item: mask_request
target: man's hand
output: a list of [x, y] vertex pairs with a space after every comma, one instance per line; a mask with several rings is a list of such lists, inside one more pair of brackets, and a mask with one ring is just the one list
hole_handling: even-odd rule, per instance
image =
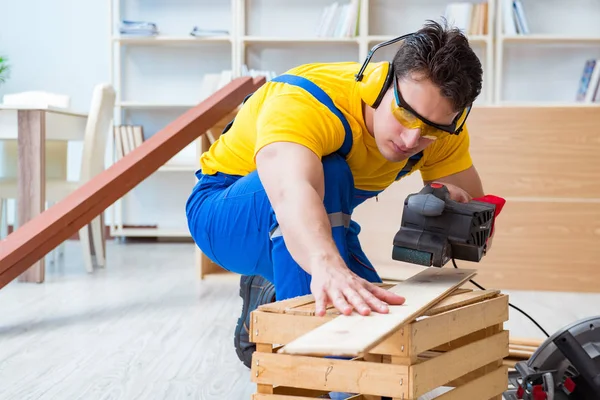
[[438, 183], [443, 185], [447, 187], [451, 199], [458, 202], [466, 203], [472, 200], [471, 195], [467, 192], [461, 188], [453, 184], [442, 182], [436, 181], [433, 183]]
[[330, 262], [323, 260], [312, 266], [312, 272], [311, 291], [315, 298], [317, 316], [325, 315], [327, 306], [331, 304], [344, 315], [350, 315], [354, 309], [361, 315], [369, 315], [371, 310], [381, 313], [389, 312], [388, 304], [399, 305], [405, 303], [405, 298], [375, 285], [356, 275], [342, 263]]
[[266, 146], [257, 153], [256, 162], [259, 175], [276, 216], [287, 248], [295, 261], [311, 276], [311, 290], [317, 302], [317, 315], [324, 315], [327, 304], [332, 303], [341, 313], [350, 314], [353, 308], [365, 316], [373, 310], [383, 313], [389, 311], [383, 301], [393, 304], [403, 304], [404, 298], [387, 291], [360, 278], [347, 267], [336, 246], [331, 233], [331, 226], [323, 202], [325, 189], [322, 163], [318, 156], [305, 146], [289, 142], [277, 142]]
[[[484, 191], [480, 177], [475, 167], [472, 166], [463, 171], [450, 175], [436, 179], [435, 182], [448, 186], [452, 200], [460, 201], [465, 198], [461, 192], [467, 192], [470, 198], [476, 198], [484, 196]], [[425, 181], [424, 184], [433, 183], [430, 181]], [[456, 187], [460, 190], [455, 190]]]

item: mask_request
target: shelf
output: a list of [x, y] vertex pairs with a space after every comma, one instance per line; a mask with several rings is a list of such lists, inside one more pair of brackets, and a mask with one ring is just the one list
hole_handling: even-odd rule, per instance
[[319, 43], [358, 43], [359, 39], [355, 37], [275, 37], [253, 36], [243, 36], [242, 41], [249, 43]]
[[118, 107], [133, 109], [181, 109], [181, 108], [185, 109], [194, 107], [201, 102], [200, 101], [197, 103], [183, 103], [179, 104], [157, 103], [130, 102], [121, 102], [116, 104], [117, 108]]
[[232, 40], [230, 36], [203, 36], [199, 37], [189, 36], [119, 36], [113, 37], [113, 41], [122, 44], [156, 45], [187, 44], [225, 43], [224, 42], [230, 43]]
[[508, 35], [500, 36], [499, 39], [504, 42], [516, 42], [539, 43], [600, 43], [600, 36], [575, 36], [561, 35], [539, 34], [531, 34], [527, 35]]

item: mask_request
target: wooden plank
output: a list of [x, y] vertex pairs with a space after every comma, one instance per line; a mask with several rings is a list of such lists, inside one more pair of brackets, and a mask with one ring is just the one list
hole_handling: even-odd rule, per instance
[[511, 337], [510, 337], [510, 344], [518, 345], [522, 345], [536, 348], [540, 346], [544, 341], [544, 339], [534, 338]]
[[501, 292], [498, 290], [476, 290], [456, 295], [452, 295], [444, 299], [422, 314], [426, 316], [432, 316], [464, 306], [477, 303], [481, 301], [495, 296]]
[[507, 390], [508, 378], [507, 368], [503, 366], [490, 373], [451, 390], [435, 398], [435, 400], [454, 400], [475, 399], [479, 398], [484, 399], [489, 399], [496, 395], [500, 394]]
[[411, 396], [415, 398], [479, 368], [498, 360], [501, 360], [508, 355], [508, 331], [504, 331], [495, 335], [472, 343], [443, 354], [419, 364], [410, 366], [411, 388]]
[[267, 343], [280, 344], [284, 345], [290, 342], [312, 330], [335, 318], [335, 316], [326, 316], [321, 318], [304, 315], [295, 315], [257, 311], [252, 312], [250, 331], [250, 340], [256, 343]]
[[286, 312], [297, 307], [305, 305], [305, 304], [314, 303], [314, 296], [311, 294], [307, 295], [299, 296], [296, 297], [271, 303], [264, 304], [259, 306], [258, 310], [267, 312], [282, 313]]
[[252, 382], [259, 384], [271, 384], [275, 383], [282, 386], [297, 387], [316, 390], [323, 390], [367, 394], [400, 398], [407, 398], [408, 392], [408, 367], [404, 366], [362, 361], [354, 361], [280, 354], [254, 353], [251, 372]]
[[438, 346], [465, 337], [470, 334], [502, 323], [508, 320], [509, 316], [508, 303], [508, 296], [505, 295], [497, 298], [491, 299], [464, 307], [451, 313], [441, 314], [420, 320], [410, 325], [410, 329], [412, 337], [411, 346], [411, 354], [418, 354], [424, 351], [433, 349]]
[[454, 269], [446, 268], [429, 268], [393, 287], [389, 290], [406, 297], [405, 304], [398, 306], [390, 306], [389, 314], [372, 313], [368, 316], [363, 316], [355, 312], [348, 316], [341, 315], [311, 331], [283, 347], [279, 352], [289, 354], [331, 355], [349, 357], [356, 357], [364, 354], [391, 335], [397, 328], [412, 321], [428, 308], [448, 295], [455, 288], [459, 286], [476, 274], [475, 270]]
[[21, 272], [43, 257], [60, 243], [72, 235], [155, 171], [191, 142], [208, 129], [217, 121], [240, 104], [244, 97], [264, 83], [264, 78], [256, 79], [246, 77], [236, 79], [193, 108], [189, 110], [110, 167], [76, 190], [63, 200], [22, 226], [2, 241], [0, 252], [0, 288], [12, 280], [15, 274], [14, 270]]
[[450, 351], [468, 344], [496, 334], [503, 330], [503, 323], [497, 325], [489, 326], [480, 330], [471, 333], [461, 337], [455, 338], [431, 349], [432, 351], [441, 352], [445, 352]]
[[[251, 320], [250, 340], [256, 343], [275, 343], [284, 345], [294, 340], [312, 330], [335, 318], [335, 316], [329, 315], [322, 318], [304, 315], [295, 315], [261, 312], [255, 312]], [[408, 336], [403, 335], [403, 330], [399, 329], [382, 342], [369, 351], [373, 354], [380, 354], [406, 356], [409, 347], [408, 342]]]

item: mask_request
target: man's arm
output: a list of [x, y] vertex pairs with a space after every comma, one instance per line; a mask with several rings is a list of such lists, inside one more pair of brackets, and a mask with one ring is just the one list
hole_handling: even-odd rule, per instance
[[256, 157], [256, 163], [259, 176], [275, 213], [287, 247], [294, 258], [308, 273], [312, 273], [312, 266], [322, 260], [338, 263], [342, 261], [336, 246], [332, 238], [330, 224], [323, 205], [324, 187], [324, 179], [322, 165], [318, 157], [307, 148], [301, 145], [289, 142], [277, 142], [266, 146], [259, 151]]
[[389, 311], [385, 303], [400, 304], [404, 302], [403, 298], [368, 282], [354, 274], [347, 266], [332, 238], [331, 227], [323, 202], [325, 189], [322, 163], [318, 156], [305, 146], [290, 142], [275, 142], [265, 146], [257, 153], [256, 162], [258, 173], [277, 218], [286, 246], [294, 260], [311, 276], [311, 291], [315, 297], [317, 315], [324, 315], [327, 304], [330, 302], [345, 315], [349, 315], [354, 307], [360, 314], [367, 315], [371, 309], [383, 313]]

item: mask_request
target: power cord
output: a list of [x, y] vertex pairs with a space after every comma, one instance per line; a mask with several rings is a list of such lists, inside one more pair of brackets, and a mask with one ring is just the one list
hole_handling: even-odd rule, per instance
[[[546, 337], [550, 337], [550, 335], [530, 316], [525, 312], [519, 308], [515, 306], [509, 302], [509, 306], [520, 312], [534, 323], [546, 336]], [[474, 281], [475, 280], [470, 279], [470, 282], [480, 289], [482, 290], [486, 290], [486, 289]], [[454, 268], [458, 269], [458, 267], [454, 258], [452, 258], [451, 257]]]

